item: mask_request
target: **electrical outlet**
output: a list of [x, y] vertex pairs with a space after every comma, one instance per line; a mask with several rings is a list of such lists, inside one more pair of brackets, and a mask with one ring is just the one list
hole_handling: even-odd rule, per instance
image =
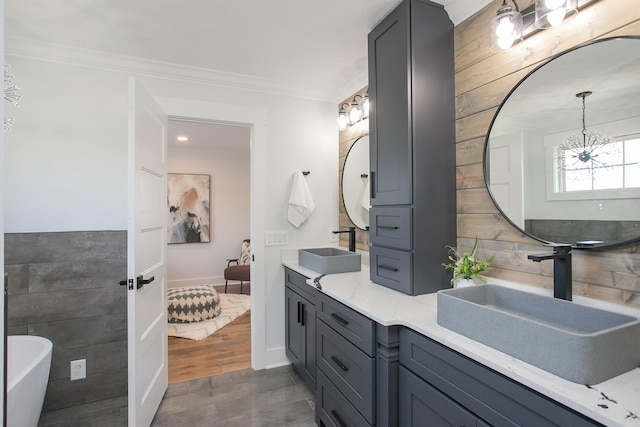
[[86, 359], [75, 360], [70, 362], [70, 380], [72, 381], [86, 378]]

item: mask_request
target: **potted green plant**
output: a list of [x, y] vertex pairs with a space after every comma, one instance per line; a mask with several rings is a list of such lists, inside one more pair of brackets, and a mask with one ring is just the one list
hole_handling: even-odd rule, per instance
[[483, 272], [490, 266], [496, 254], [487, 259], [477, 259], [476, 254], [479, 242], [478, 238], [476, 237], [474, 246], [470, 253], [466, 253], [460, 254], [456, 247], [446, 246], [449, 250], [449, 262], [441, 265], [446, 269], [450, 269], [454, 272], [451, 281], [452, 287], [458, 287], [474, 285], [486, 283], [486, 279], [479, 275]]

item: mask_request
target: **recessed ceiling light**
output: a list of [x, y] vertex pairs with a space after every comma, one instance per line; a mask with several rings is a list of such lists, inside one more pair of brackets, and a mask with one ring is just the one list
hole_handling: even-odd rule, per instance
[[188, 141], [188, 137], [184, 136], [178, 136], [177, 139], [179, 141], [184, 142]]

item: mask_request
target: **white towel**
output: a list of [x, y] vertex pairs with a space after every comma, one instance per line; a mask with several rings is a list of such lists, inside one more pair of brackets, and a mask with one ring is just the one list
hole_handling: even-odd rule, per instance
[[364, 182], [362, 195], [361, 198], [361, 204], [364, 209], [368, 211], [369, 211], [370, 207], [370, 182], [368, 177], [363, 177]]
[[308, 218], [315, 209], [315, 204], [305, 179], [301, 171], [296, 171], [293, 176], [293, 179], [289, 201], [288, 212], [288, 221], [297, 228], [308, 219]]

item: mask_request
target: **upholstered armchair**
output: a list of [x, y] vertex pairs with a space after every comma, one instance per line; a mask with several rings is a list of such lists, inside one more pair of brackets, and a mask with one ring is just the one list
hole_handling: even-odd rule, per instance
[[227, 293], [228, 282], [229, 280], [240, 281], [240, 293], [242, 293], [243, 282], [250, 282], [250, 263], [251, 259], [250, 244], [250, 239], [245, 239], [242, 244], [241, 257], [239, 258], [231, 258], [226, 260], [228, 264], [224, 271], [225, 285], [225, 293]]

